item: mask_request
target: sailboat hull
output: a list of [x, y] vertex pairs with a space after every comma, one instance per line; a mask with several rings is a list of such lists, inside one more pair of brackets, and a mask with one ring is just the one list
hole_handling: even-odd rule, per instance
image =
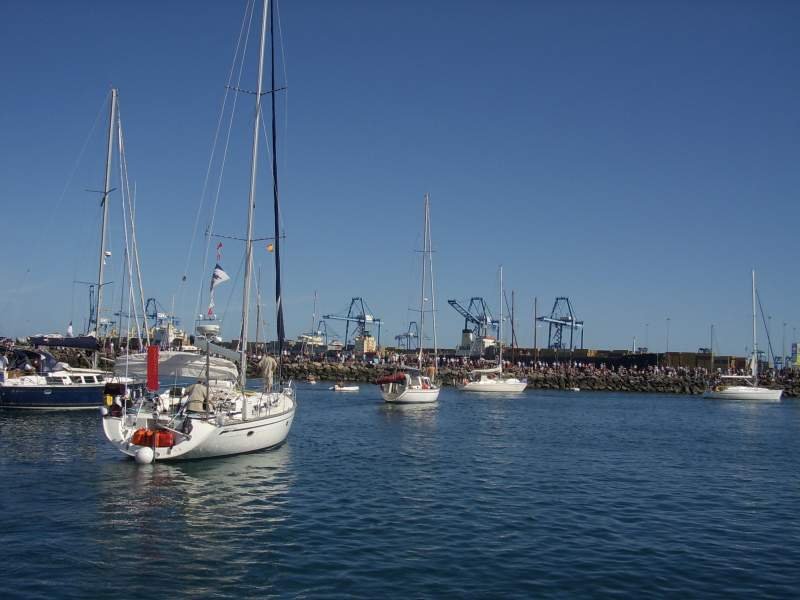
[[726, 386], [718, 390], [709, 390], [704, 393], [702, 397], [710, 399], [731, 400], [768, 401], [780, 401], [784, 390], [778, 390], [760, 387], [746, 386]]
[[[215, 417], [190, 416], [192, 425], [190, 434], [183, 434], [173, 429], [175, 442], [171, 447], [153, 447], [154, 461], [183, 460], [192, 460], [248, 453], [280, 446], [286, 439], [291, 429], [295, 413], [294, 399], [285, 393], [273, 394], [268, 413], [247, 420], [229, 419], [220, 424]], [[163, 420], [169, 420], [165, 415], [157, 424], [148, 415], [134, 418], [105, 416], [103, 420], [103, 429], [108, 440], [124, 454], [132, 458], [144, 447], [133, 443], [134, 432], [140, 428], [160, 429], [165, 430]]]
[[437, 401], [439, 396], [440, 388], [436, 387], [432, 387], [425, 389], [419, 389], [409, 388], [395, 384], [381, 386], [382, 397], [386, 403], [406, 404], [432, 403]]
[[519, 393], [524, 391], [527, 386], [527, 380], [507, 379], [482, 379], [475, 381], [470, 381], [458, 386], [459, 390], [471, 392], [502, 393]]

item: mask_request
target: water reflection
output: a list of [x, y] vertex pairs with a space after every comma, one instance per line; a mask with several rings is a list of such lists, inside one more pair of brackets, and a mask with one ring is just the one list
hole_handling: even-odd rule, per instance
[[169, 562], [176, 560], [175, 550], [179, 547], [192, 547], [192, 560], [202, 564], [212, 564], [223, 558], [234, 560], [243, 547], [274, 535], [276, 527], [287, 518], [286, 502], [293, 482], [290, 447], [284, 446], [276, 450], [219, 459], [169, 464], [164, 462], [140, 467], [130, 460], [114, 461], [99, 465], [96, 514], [100, 517], [100, 531], [115, 531], [115, 536], [98, 535], [97, 541], [110, 553], [138, 551], [149, 557]]
[[438, 403], [402, 404], [398, 404], [383, 402], [380, 406], [379, 410], [386, 422], [396, 424], [400, 422], [408, 422], [427, 427], [435, 428], [438, 414]]

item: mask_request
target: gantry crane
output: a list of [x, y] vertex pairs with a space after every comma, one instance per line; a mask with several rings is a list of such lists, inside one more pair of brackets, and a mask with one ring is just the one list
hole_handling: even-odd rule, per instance
[[410, 321], [407, 331], [395, 336], [398, 348], [404, 346], [407, 351], [419, 349], [419, 329], [416, 321]]
[[459, 353], [482, 354], [485, 349], [484, 342], [489, 336], [491, 330], [497, 328], [499, 321], [494, 319], [486, 302], [482, 297], [472, 297], [466, 308], [455, 299], [448, 300], [448, 302], [464, 319], [461, 342], [458, 349]]
[[574, 336], [575, 330], [580, 330], [581, 335], [580, 346], [583, 349], [583, 332], [584, 322], [576, 319], [571, 303], [568, 297], [556, 297], [550, 316], [546, 316], [538, 317], [537, 320], [544, 323], [548, 323], [549, 327], [548, 334], [548, 348], [557, 350], [565, 348], [563, 330], [569, 328], [569, 344], [567, 347], [570, 351], [575, 348], [574, 341]]
[[373, 351], [366, 349], [372, 345], [366, 343], [367, 339], [373, 337], [371, 331], [371, 327], [377, 327], [377, 348], [380, 344], [380, 335], [382, 320], [374, 316], [365, 301], [360, 297], [352, 298], [346, 315], [338, 314], [333, 314], [323, 315], [323, 320], [337, 320], [346, 322], [346, 329], [344, 341], [344, 347], [347, 348], [350, 340], [350, 328], [351, 322], [354, 326], [353, 331], [353, 343], [360, 339], [362, 342], [362, 351], [366, 352]]

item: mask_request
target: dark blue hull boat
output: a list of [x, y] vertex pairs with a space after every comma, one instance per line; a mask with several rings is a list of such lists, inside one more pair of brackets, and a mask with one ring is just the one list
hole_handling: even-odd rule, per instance
[[87, 409], [98, 408], [102, 405], [104, 384], [95, 385], [72, 385], [16, 386], [0, 386], [0, 407], [6, 408], [52, 410], [57, 409]]

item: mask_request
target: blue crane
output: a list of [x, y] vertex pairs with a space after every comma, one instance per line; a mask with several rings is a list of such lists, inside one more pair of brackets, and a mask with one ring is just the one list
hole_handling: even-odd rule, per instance
[[472, 297], [466, 309], [455, 298], [447, 301], [465, 320], [463, 333], [467, 333], [472, 332], [476, 338], [480, 338], [488, 336], [491, 329], [497, 327], [499, 321], [493, 318], [490, 310], [485, 300], [481, 297]]
[[397, 335], [395, 337], [398, 347], [404, 346], [407, 351], [419, 349], [419, 331], [417, 321], [410, 321], [407, 331]]
[[550, 316], [546, 316], [538, 317], [537, 320], [544, 323], [548, 323], [549, 327], [548, 332], [548, 348], [553, 349], [563, 349], [565, 342], [563, 332], [564, 328], [569, 328], [569, 344], [568, 349], [572, 351], [575, 347], [574, 342], [574, 336], [575, 330], [580, 330], [581, 334], [581, 338], [580, 347], [583, 348], [583, 332], [584, 322], [581, 320], [577, 320], [568, 297], [556, 297]]
[[336, 314], [323, 315], [323, 320], [337, 320], [346, 322], [346, 329], [344, 341], [344, 347], [347, 348], [349, 342], [350, 330], [350, 324], [354, 323], [353, 334], [353, 340], [359, 337], [368, 337], [372, 335], [370, 330], [373, 326], [377, 326], [377, 344], [380, 345], [380, 332], [382, 323], [381, 319], [375, 317], [366, 302], [360, 297], [352, 298], [346, 315]]

